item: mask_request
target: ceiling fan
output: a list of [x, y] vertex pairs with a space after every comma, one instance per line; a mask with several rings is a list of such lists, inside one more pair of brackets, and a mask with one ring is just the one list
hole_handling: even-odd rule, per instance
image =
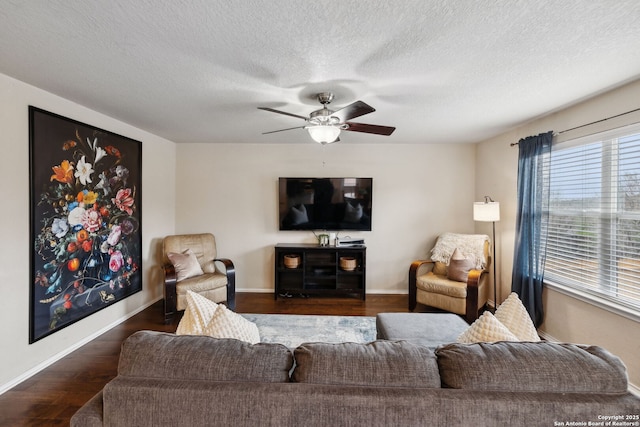
[[306, 117], [266, 107], [258, 107], [259, 109], [302, 119], [306, 121], [307, 125], [277, 130], [263, 133], [267, 134], [296, 129], [306, 129], [313, 140], [323, 145], [339, 141], [339, 135], [342, 130], [368, 133], [380, 135], [391, 135], [396, 127], [392, 127], [351, 122], [349, 120], [375, 111], [375, 109], [361, 101], [357, 101], [342, 108], [336, 111], [328, 109], [327, 106], [333, 100], [334, 96], [332, 92], [322, 92], [317, 94], [318, 101], [324, 106], [320, 109], [312, 112]]

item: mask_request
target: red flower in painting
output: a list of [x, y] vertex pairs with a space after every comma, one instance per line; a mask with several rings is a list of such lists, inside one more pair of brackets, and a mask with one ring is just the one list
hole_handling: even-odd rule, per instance
[[133, 211], [131, 207], [134, 205], [134, 200], [132, 196], [132, 191], [128, 188], [124, 188], [126, 189], [121, 189], [117, 192], [116, 197], [111, 200], [121, 211], [125, 212], [129, 215], [132, 215]]
[[123, 266], [124, 265], [124, 261], [122, 253], [120, 251], [116, 251], [111, 254], [111, 256], [109, 262], [109, 266], [110, 270], [114, 272], [118, 272]]
[[101, 216], [97, 210], [92, 208], [84, 212], [81, 220], [83, 225], [84, 229], [91, 233], [91, 232], [95, 232], [99, 229], [102, 222]]

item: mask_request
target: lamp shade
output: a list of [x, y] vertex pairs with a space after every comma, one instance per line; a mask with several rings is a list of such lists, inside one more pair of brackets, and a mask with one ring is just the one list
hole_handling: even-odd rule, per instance
[[474, 202], [474, 208], [473, 213], [475, 222], [476, 221], [491, 222], [500, 221], [500, 206], [499, 202]]
[[310, 135], [313, 140], [319, 143], [323, 144], [335, 142], [338, 137], [340, 133], [340, 128], [335, 126], [329, 125], [315, 125], [313, 126], [307, 126], [306, 128]]

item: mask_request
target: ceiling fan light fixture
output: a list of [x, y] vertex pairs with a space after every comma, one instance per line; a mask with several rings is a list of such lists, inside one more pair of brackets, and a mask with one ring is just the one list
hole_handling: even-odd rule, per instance
[[307, 126], [306, 128], [309, 134], [314, 141], [323, 144], [331, 143], [335, 142], [338, 137], [340, 133], [340, 128], [332, 125], [315, 125], [311, 126]]
[[310, 113], [308, 117], [282, 111], [267, 107], [257, 107], [259, 109], [304, 120], [308, 123], [304, 126], [300, 126], [262, 133], [268, 134], [296, 129], [306, 129], [313, 140], [323, 145], [339, 141], [339, 136], [342, 130], [381, 135], [391, 135], [395, 129], [394, 127], [351, 122], [350, 120], [376, 111], [375, 109], [362, 101], [357, 101], [350, 104], [335, 111], [328, 109], [327, 106], [333, 99], [333, 94], [329, 92], [323, 92], [318, 94], [318, 99], [323, 107]]

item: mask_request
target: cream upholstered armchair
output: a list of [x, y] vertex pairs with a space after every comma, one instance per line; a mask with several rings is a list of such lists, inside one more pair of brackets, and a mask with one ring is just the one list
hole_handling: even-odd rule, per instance
[[447, 233], [443, 233], [438, 239], [435, 246], [431, 251], [431, 260], [417, 260], [412, 263], [409, 272], [409, 310], [413, 311], [418, 303], [463, 315], [469, 324], [477, 319], [479, 310], [487, 303], [490, 293], [488, 270], [491, 262], [489, 237], [485, 235], [478, 235]]
[[[164, 275], [164, 302], [165, 322], [169, 322], [175, 313], [186, 308], [186, 295], [189, 290], [197, 293], [215, 302], [225, 302], [230, 309], [235, 309], [235, 269], [232, 261], [225, 258], [217, 258], [216, 244], [214, 235], [207, 233], [197, 234], [175, 235], [165, 237], [163, 241], [163, 263], [162, 268]], [[217, 265], [225, 266], [223, 270], [218, 270]]]

